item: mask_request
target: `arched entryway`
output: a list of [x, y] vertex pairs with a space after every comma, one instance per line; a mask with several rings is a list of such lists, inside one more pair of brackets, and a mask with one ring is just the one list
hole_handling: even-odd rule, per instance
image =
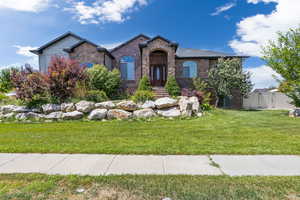
[[167, 69], [168, 57], [167, 53], [161, 50], [155, 50], [157, 51], [153, 51], [150, 55], [150, 80], [152, 85], [157, 87], [164, 86], [166, 82], [167, 78], [167, 73], [168, 75]]

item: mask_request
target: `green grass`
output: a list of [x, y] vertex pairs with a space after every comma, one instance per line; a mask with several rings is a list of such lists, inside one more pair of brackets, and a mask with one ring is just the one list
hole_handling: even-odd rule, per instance
[[118, 154], [296, 154], [300, 155], [300, 119], [287, 117], [287, 111], [242, 111], [216, 110], [202, 118], [184, 119], [154, 119], [151, 121], [123, 121], [89, 122], [79, 121], [47, 123], [34, 123], [28, 124], [14, 123], [0, 124], [0, 152], [11, 152], [54, 153], [95, 153]]
[[[62, 199], [69, 199], [76, 200], [80, 199], [103, 200], [158, 200], [167, 197], [172, 198], [172, 200], [212, 200], [216, 199], [221, 200], [225, 199], [238, 200], [244, 199], [251, 200], [276, 199], [300, 200], [300, 177], [247, 177], [207, 176], [115, 176], [93, 177], [65, 176], [51, 176], [32, 174], [27, 175], [0, 175], [0, 199], [11, 200], [18, 200], [53, 199], [57, 200]], [[84, 192], [78, 194], [77, 189], [84, 189]]]

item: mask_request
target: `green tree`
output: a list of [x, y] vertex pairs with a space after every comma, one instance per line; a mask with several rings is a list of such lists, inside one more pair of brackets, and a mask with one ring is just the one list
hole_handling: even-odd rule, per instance
[[232, 97], [233, 90], [239, 90], [242, 96], [246, 96], [252, 91], [253, 85], [250, 80], [250, 73], [243, 72], [242, 67], [242, 63], [240, 59], [226, 59], [222, 58], [218, 60], [217, 65], [209, 70], [209, 75], [208, 84], [213, 90], [216, 99], [215, 106], [217, 106], [219, 102], [220, 97]]
[[13, 85], [11, 79], [12, 70], [18, 70], [15, 68], [8, 68], [10, 69], [5, 69], [1, 70], [0, 75], [0, 92], [6, 92], [4, 93], [8, 92], [13, 89]]
[[112, 70], [114, 71], [109, 71], [105, 66], [101, 65], [94, 65], [93, 67], [88, 69], [88, 73], [90, 86], [92, 90], [99, 90], [103, 91], [110, 97], [114, 96], [120, 86], [121, 80], [120, 76], [120, 72], [116, 69]]
[[152, 89], [149, 78], [147, 76], [143, 76], [141, 80], [139, 82], [138, 91], [152, 91]]
[[167, 82], [165, 86], [165, 88], [169, 94], [169, 95], [173, 96], [177, 96], [180, 95], [181, 91], [179, 86], [177, 82], [175, 77], [173, 76], [169, 76]]
[[291, 29], [285, 33], [279, 32], [277, 41], [270, 41], [268, 45], [263, 48], [263, 54], [264, 54], [263, 58], [272, 69], [281, 75], [282, 79], [277, 81], [281, 82], [279, 89], [293, 100], [293, 104], [298, 107], [300, 106], [300, 28], [296, 29]]

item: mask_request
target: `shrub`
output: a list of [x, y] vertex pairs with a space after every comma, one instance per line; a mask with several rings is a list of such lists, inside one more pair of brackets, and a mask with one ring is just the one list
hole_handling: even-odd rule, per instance
[[52, 100], [57, 100], [58, 104], [59, 103], [63, 102], [71, 97], [72, 97], [74, 89], [76, 88], [76, 85], [78, 81], [82, 81], [84, 82], [87, 78], [85, 67], [81, 66], [77, 61], [61, 57], [53, 57], [50, 63], [48, 71], [48, 76], [47, 78], [49, 86], [49, 90]]
[[1, 93], [0, 94], [0, 102], [2, 102], [6, 100], [8, 98], [5, 94]]
[[177, 82], [174, 76], [170, 76], [168, 79], [165, 87], [168, 92], [171, 96], [176, 96], [180, 95], [181, 89], [180, 91], [180, 87], [179, 87]]
[[105, 66], [101, 65], [94, 65], [92, 68], [88, 69], [89, 83], [90, 86], [92, 90], [99, 90], [103, 91], [110, 97], [114, 96], [115, 94], [118, 90], [120, 86], [121, 81], [120, 72], [116, 69], [112, 70], [114, 71], [109, 71]]
[[87, 94], [89, 89], [87, 85], [87, 83], [79, 81], [79, 82], [76, 83], [76, 86], [73, 92], [73, 98], [77, 99], [81, 99], [81, 100], [85, 98]]
[[108, 98], [105, 92], [103, 91], [95, 90], [91, 90], [89, 91], [88, 91], [86, 96], [86, 100], [96, 102], [103, 102], [108, 100]]
[[11, 80], [12, 78], [12, 83], [16, 90], [16, 98], [22, 100], [23, 102], [31, 107], [37, 104], [34, 102], [48, 102], [49, 100], [49, 89], [46, 76], [38, 72], [34, 72], [31, 68], [24, 68], [26, 69], [20, 71], [14, 70], [12, 71]]
[[147, 76], [143, 76], [139, 82], [138, 90], [141, 91], [152, 91], [152, 89], [149, 78]]
[[205, 104], [201, 104], [201, 110], [204, 111], [211, 111], [213, 109], [213, 105], [212, 107], [209, 103], [203, 103]]
[[12, 91], [13, 85], [11, 80], [11, 76], [12, 70], [17, 70], [15, 69], [3, 69], [2, 71], [1, 69], [0, 76], [0, 92], [5, 92], [5, 93], [10, 91], [11, 89]]
[[135, 96], [132, 96], [132, 100], [137, 103], [140, 102], [144, 102], [149, 100], [153, 100], [154, 98], [154, 93], [152, 91], [140, 90], [139, 91], [135, 91], [137, 92], [133, 95]]

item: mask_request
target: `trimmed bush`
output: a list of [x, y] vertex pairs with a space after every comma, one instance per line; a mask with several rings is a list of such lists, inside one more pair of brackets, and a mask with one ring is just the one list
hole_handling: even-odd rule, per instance
[[87, 79], [86, 68], [82, 66], [78, 62], [74, 60], [61, 57], [53, 57], [50, 63], [48, 71], [48, 77], [49, 89], [51, 97], [53, 101], [57, 101], [57, 103], [61, 103], [72, 97], [74, 89], [76, 88], [76, 85], [78, 81], [84, 81]]
[[169, 77], [165, 86], [165, 89], [168, 91], [169, 95], [174, 96], [179, 96], [181, 92], [180, 88], [174, 76], [169, 76]]
[[147, 76], [143, 76], [139, 82], [138, 91], [152, 91], [152, 89], [149, 78]]
[[149, 100], [153, 100], [154, 98], [154, 93], [152, 91], [140, 90], [139, 91], [135, 91], [137, 92], [133, 95], [135, 96], [132, 96], [132, 100], [137, 103], [142, 102], [148, 101]]
[[91, 90], [89, 91], [88, 91], [86, 96], [86, 100], [96, 102], [103, 102], [108, 100], [108, 98], [105, 92], [103, 91], [95, 90]]
[[94, 90], [100, 90], [105, 92], [109, 97], [114, 97], [117, 92], [120, 86], [121, 80], [120, 72], [116, 69], [112, 70], [114, 71], [109, 71], [105, 66], [101, 65], [94, 65], [92, 68], [88, 69], [89, 83], [91, 89]]

